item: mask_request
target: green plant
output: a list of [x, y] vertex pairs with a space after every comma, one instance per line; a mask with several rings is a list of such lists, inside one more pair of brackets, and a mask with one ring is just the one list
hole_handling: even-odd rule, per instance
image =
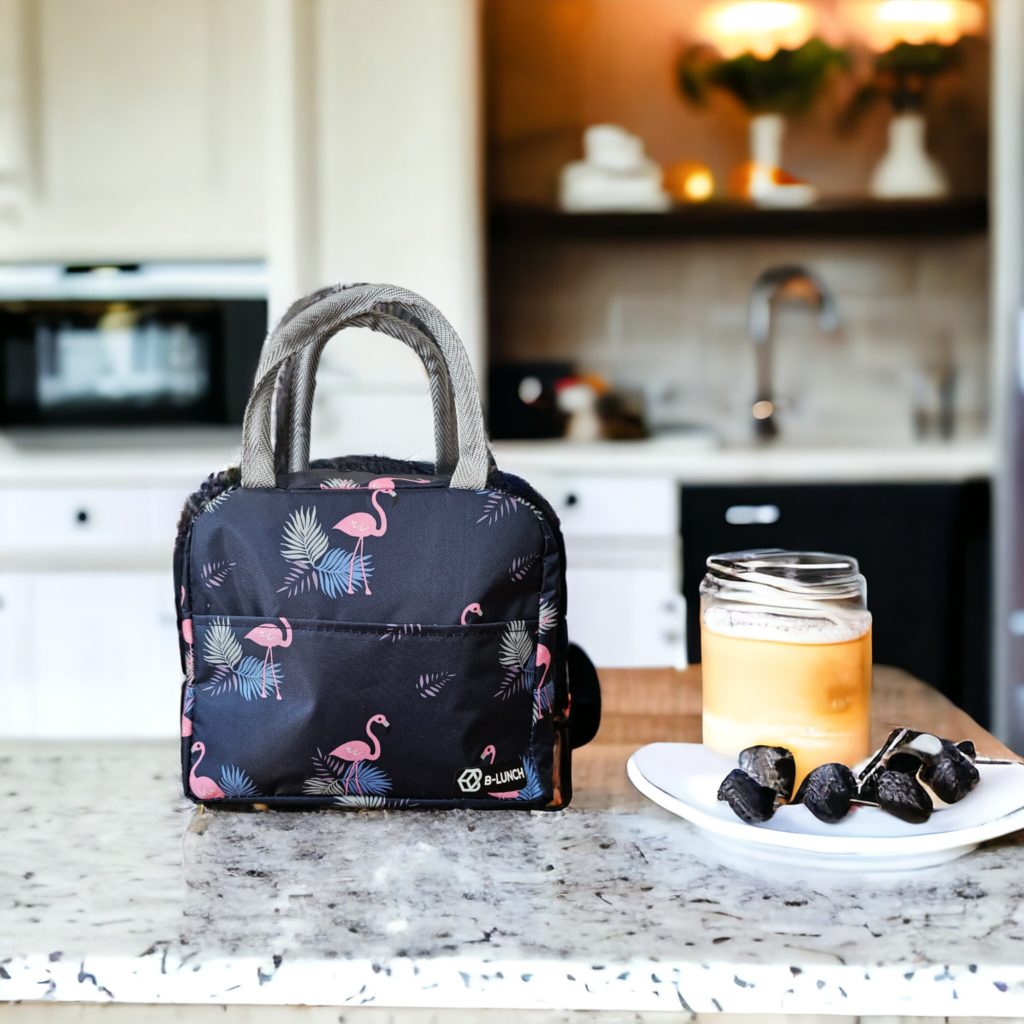
[[841, 127], [848, 129], [853, 128], [864, 113], [880, 100], [887, 99], [895, 112], [902, 113], [920, 110], [930, 82], [959, 65], [961, 54], [960, 42], [954, 44], [901, 42], [875, 57], [871, 78], [858, 88], [842, 114]]
[[776, 113], [791, 115], [800, 113], [812, 106], [832, 70], [848, 67], [848, 56], [845, 50], [834, 48], [819, 38], [813, 38], [793, 50], [780, 49], [769, 58], [760, 58], [748, 53], [729, 59], [722, 58], [711, 47], [700, 45], [687, 49], [680, 58], [678, 68], [679, 86], [684, 96], [696, 105], [704, 105], [710, 89], [715, 88], [731, 93], [751, 114]]

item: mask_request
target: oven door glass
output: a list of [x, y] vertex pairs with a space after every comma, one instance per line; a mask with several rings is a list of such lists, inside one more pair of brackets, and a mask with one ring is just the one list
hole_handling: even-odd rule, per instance
[[236, 419], [226, 397], [237, 390], [232, 377], [252, 377], [252, 354], [258, 351], [259, 335], [241, 349], [227, 337], [223, 302], [162, 302], [150, 304], [73, 302], [7, 305], [0, 314], [2, 421], [9, 426], [52, 425], [166, 424], [171, 423], [216, 424]]

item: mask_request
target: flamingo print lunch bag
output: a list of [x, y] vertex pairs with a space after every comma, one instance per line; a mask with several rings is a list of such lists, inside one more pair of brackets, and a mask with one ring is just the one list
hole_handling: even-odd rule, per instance
[[[264, 343], [243, 423], [240, 465], [214, 474], [187, 501], [179, 524], [174, 563], [182, 667], [181, 748], [185, 795], [198, 802], [279, 807], [562, 808], [571, 800], [571, 749], [591, 739], [600, 709], [596, 675], [585, 655], [567, 643], [565, 553], [558, 520], [550, 505], [523, 480], [497, 470], [486, 438], [477, 385], [461, 342], [442, 314], [419, 295], [394, 286], [362, 284], [327, 288], [294, 304]], [[436, 466], [367, 455], [309, 462], [309, 430], [317, 367], [327, 340], [349, 325], [367, 327], [404, 342], [420, 357], [429, 377], [435, 422]]]

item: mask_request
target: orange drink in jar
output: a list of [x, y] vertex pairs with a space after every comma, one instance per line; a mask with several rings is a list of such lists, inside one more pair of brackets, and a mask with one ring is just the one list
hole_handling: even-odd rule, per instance
[[866, 584], [856, 560], [844, 555], [764, 549], [713, 555], [707, 561], [708, 570], [701, 586], [701, 625], [704, 744], [733, 758], [745, 747], [760, 744], [784, 746], [795, 755], [798, 781], [819, 764], [836, 761], [852, 766], [869, 754], [871, 679], [871, 616], [866, 606]]

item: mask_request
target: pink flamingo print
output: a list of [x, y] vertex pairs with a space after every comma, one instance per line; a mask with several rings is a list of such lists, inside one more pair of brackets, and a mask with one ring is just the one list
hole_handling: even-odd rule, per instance
[[[362, 763], [368, 761], [375, 761], [380, 757], [381, 749], [379, 740], [372, 730], [373, 725], [380, 725], [386, 730], [390, 728], [390, 724], [384, 715], [378, 713], [369, 718], [366, 725], [366, 732], [372, 743], [372, 747], [361, 739], [347, 741], [329, 752], [329, 755], [348, 762], [352, 765], [352, 772], [351, 781], [359, 793], [359, 768]], [[346, 782], [346, 794], [348, 789], [348, 782]]]
[[543, 671], [536, 687], [535, 704], [535, 718], [539, 718], [545, 711], [550, 711], [553, 705], [553, 687], [550, 683], [545, 687], [545, 681], [551, 666], [551, 653], [548, 647], [538, 642], [535, 659], [535, 665], [539, 667], [543, 666]]
[[281, 616], [280, 620], [286, 629], [283, 631], [273, 623], [264, 623], [255, 627], [247, 633], [245, 638], [250, 640], [266, 649], [263, 665], [262, 686], [261, 698], [266, 699], [266, 678], [268, 662], [271, 668], [271, 672], [274, 682], [277, 700], [282, 700], [276, 672], [274, 672], [273, 649], [277, 647], [287, 648], [291, 645], [293, 637], [291, 627], [287, 619]]
[[[192, 618], [182, 619], [180, 630], [182, 637], [188, 648], [185, 659], [186, 671], [186, 681], [190, 686], [194, 678], [193, 644], [194, 640]], [[183, 711], [181, 721], [181, 737], [192, 736], [192, 722]], [[182, 601], [184, 598], [184, 591], [182, 587]]]
[[[382, 492], [397, 500], [396, 491], [392, 488], [373, 489], [371, 504], [380, 516], [379, 527], [373, 515], [365, 512], [355, 512], [345, 517], [332, 527], [357, 540], [352, 555], [347, 593], [353, 594], [353, 580], [356, 556], [359, 558], [365, 594], [369, 596], [371, 591], [365, 571], [364, 552], [364, 545], [366, 536], [381, 537], [387, 532], [387, 516], [377, 500]], [[390, 483], [393, 481], [382, 478], [381, 482]]]
[[[494, 745], [488, 744], [481, 753], [481, 760], [488, 758], [490, 765], [494, 765], [496, 758], [496, 749]], [[515, 799], [519, 797], [520, 790], [508, 792], [489, 792], [488, 795], [494, 798], [501, 799]]]
[[473, 602], [466, 606], [462, 612], [460, 620], [460, 624], [464, 626], [467, 625], [467, 616], [471, 614], [482, 619], [483, 611], [481, 606], [478, 602]]
[[189, 775], [189, 783], [191, 792], [200, 800], [224, 799], [225, 794], [221, 787], [210, 776], [196, 776], [196, 770], [206, 753], [205, 743], [197, 740], [190, 749], [193, 754], [198, 752], [199, 756], [193, 765]]
[[367, 489], [374, 490], [395, 490], [396, 481], [413, 483], [418, 484], [426, 484], [432, 482], [428, 479], [423, 478], [387, 477], [381, 477], [370, 481], [366, 486]]

